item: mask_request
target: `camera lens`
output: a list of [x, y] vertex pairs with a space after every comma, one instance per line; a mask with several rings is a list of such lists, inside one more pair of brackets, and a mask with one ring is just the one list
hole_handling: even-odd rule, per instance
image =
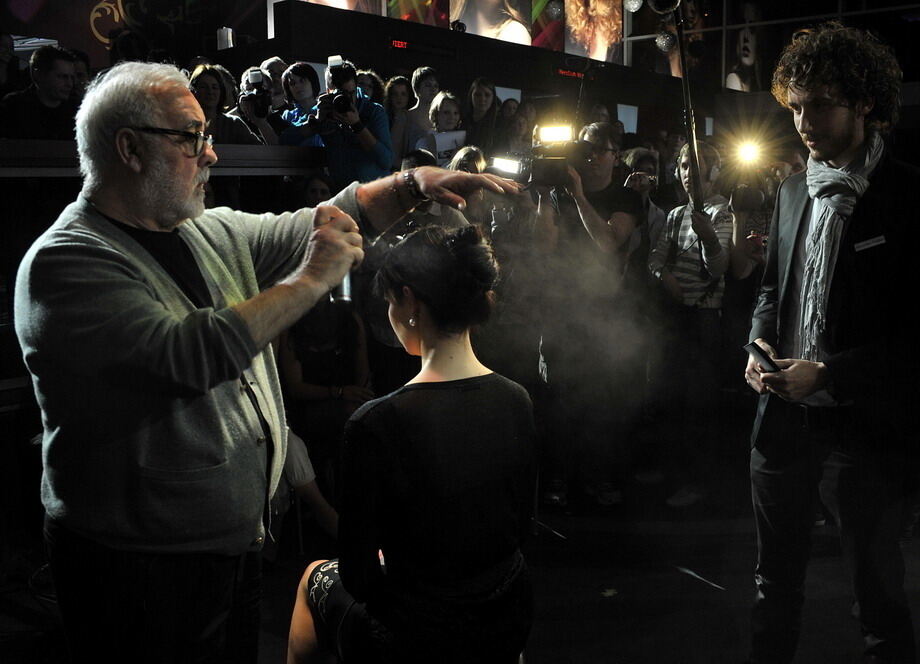
[[351, 98], [346, 94], [337, 94], [333, 99], [333, 108], [337, 113], [344, 114], [348, 112], [351, 108]]

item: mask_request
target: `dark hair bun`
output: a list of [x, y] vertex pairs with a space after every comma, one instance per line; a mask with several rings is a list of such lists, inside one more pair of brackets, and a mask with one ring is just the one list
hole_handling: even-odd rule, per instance
[[498, 266], [491, 248], [484, 240], [478, 227], [470, 225], [451, 231], [436, 227], [423, 228], [408, 236], [392, 249], [377, 275], [376, 286], [379, 293], [401, 298], [402, 287], [407, 286], [426, 304], [436, 325], [445, 333], [456, 333], [486, 321], [491, 313], [493, 302], [492, 289], [498, 277]]

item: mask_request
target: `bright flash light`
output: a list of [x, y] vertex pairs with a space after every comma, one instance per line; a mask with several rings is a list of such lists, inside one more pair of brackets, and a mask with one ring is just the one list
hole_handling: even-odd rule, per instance
[[539, 128], [538, 136], [541, 143], [556, 143], [570, 141], [572, 140], [573, 132], [571, 126], [547, 126]]
[[737, 155], [740, 162], [746, 164], [751, 164], [757, 161], [760, 157], [761, 153], [761, 149], [759, 145], [753, 142], [748, 141], [741, 144], [738, 148]]
[[495, 169], [505, 173], [515, 175], [520, 173], [521, 164], [520, 161], [506, 158], [495, 157], [492, 164]]

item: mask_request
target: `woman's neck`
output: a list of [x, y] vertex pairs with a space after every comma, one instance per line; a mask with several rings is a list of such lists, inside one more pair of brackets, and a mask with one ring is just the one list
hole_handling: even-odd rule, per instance
[[460, 334], [447, 336], [438, 336], [436, 332], [424, 335], [421, 342], [422, 369], [409, 383], [438, 382], [463, 379], [492, 373], [489, 369], [480, 363], [473, 352], [469, 331], [467, 330]]
[[478, 11], [473, 12], [467, 11], [463, 13], [470, 18], [465, 22], [467, 26], [467, 30], [473, 34], [482, 35], [497, 35], [504, 23], [508, 21], [508, 16], [501, 11], [492, 10]]

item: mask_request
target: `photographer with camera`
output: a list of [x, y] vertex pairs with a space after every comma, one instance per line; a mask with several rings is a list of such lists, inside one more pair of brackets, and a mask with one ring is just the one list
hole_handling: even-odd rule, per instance
[[392, 152], [387, 114], [382, 106], [370, 100], [357, 85], [355, 65], [339, 56], [330, 56], [325, 73], [326, 93], [319, 95], [317, 102], [303, 125], [297, 128], [300, 139], [318, 135], [327, 149], [328, 169], [337, 187], [343, 187], [354, 181], [367, 182], [389, 174], [392, 156]]
[[614, 168], [619, 164], [619, 149], [610, 123], [594, 123], [583, 128], [568, 158], [567, 183], [554, 189], [555, 224], [545, 289], [547, 304], [541, 351], [548, 387], [550, 437], [548, 443], [544, 500], [560, 506], [569, 500], [568, 482], [578, 483], [593, 503], [608, 507], [622, 501], [620, 486], [625, 471], [627, 434], [635, 410], [631, 403], [638, 391], [628, 384], [636, 379], [633, 365], [638, 336], [630, 293], [622, 287], [628, 241], [643, 214], [640, 195], [615, 183]]
[[629, 246], [631, 260], [642, 260], [644, 269], [652, 250], [657, 244], [661, 232], [665, 225], [667, 217], [666, 213], [651, 199], [651, 194], [658, 188], [658, 158], [656, 153], [646, 148], [638, 147], [625, 151], [622, 160], [629, 173], [623, 186], [637, 192], [641, 196], [644, 215], [642, 224], [633, 232]]
[[282, 119], [279, 112], [272, 110], [272, 89], [273, 85], [271, 77], [257, 67], [250, 67], [242, 76], [240, 82], [241, 93], [238, 99], [238, 105], [227, 114], [243, 120], [251, 131], [267, 145], [277, 145], [279, 141], [278, 134], [286, 124]]

